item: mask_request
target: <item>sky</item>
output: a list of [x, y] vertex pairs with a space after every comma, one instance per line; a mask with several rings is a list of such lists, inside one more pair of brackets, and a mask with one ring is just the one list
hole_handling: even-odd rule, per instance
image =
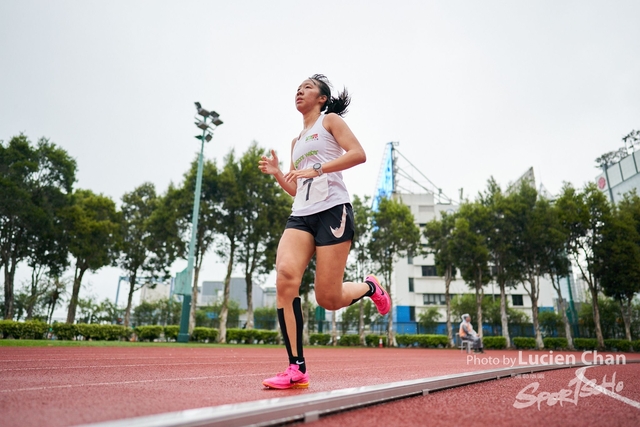
[[[24, 133], [34, 142], [43, 136], [64, 149], [78, 162], [76, 186], [109, 196], [119, 204], [123, 195], [145, 182], [152, 182], [162, 194], [170, 183], [179, 184], [200, 149], [196, 136], [194, 101], [219, 113], [223, 122], [205, 148], [205, 156], [220, 163], [231, 150], [241, 155], [253, 141], [277, 152], [284, 165], [290, 161], [290, 142], [304, 126], [294, 104], [295, 90], [302, 81], [314, 73], [326, 74], [336, 90], [346, 87], [353, 97], [346, 121], [366, 151], [368, 162], [344, 173], [351, 195], [374, 195], [385, 144], [394, 140], [399, 151], [450, 198], [475, 197], [493, 176], [504, 188], [533, 166], [536, 180], [555, 195], [566, 181], [579, 188], [599, 175], [594, 158], [622, 147], [621, 137], [640, 127], [640, 1], [429, 1], [425, 0], [300, 2], [291, 0], [243, 1], [0, 0], [0, 141]], [[80, 295], [114, 299], [118, 278], [124, 272], [109, 266], [87, 277]], [[205, 260], [201, 276], [206, 280], [222, 280], [226, 268], [212, 255]], [[17, 287], [29, 274], [23, 266], [18, 273]], [[178, 260], [171, 270], [182, 270], [187, 262]]]

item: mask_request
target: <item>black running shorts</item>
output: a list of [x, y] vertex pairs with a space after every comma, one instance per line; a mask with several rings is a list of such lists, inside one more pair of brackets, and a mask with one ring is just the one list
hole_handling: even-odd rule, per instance
[[336, 206], [324, 211], [306, 216], [289, 216], [285, 229], [291, 228], [305, 231], [313, 235], [315, 240], [316, 246], [326, 246], [353, 240], [355, 232], [353, 210], [351, 204], [346, 203]]

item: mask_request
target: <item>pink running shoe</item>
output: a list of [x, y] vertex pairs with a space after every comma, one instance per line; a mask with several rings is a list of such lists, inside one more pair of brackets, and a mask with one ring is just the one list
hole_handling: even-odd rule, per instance
[[274, 377], [266, 379], [262, 382], [264, 386], [275, 389], [284, 389], [307, 388], [309, 385], [309, 374], [301, 372], [296, 364], [290, 364], [286, 371], [279, 373]]
[[381, 316], [388, 313], [390, 309], [391, 303], [390, 298], [388, 294], [383, 288], [380, 284], [376, 276], [370, 275], [365, 278], [365, 281], [373, 283], [376, 288], [374, 294], [370, 297], [376, 306]]

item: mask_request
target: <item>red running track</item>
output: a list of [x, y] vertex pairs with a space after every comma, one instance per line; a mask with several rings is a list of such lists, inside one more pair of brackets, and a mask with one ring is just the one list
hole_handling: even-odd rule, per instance
[[[40, 347], [36, 348], [0, 347], [0, 423], [3, 427], [68, 426], [234, 403], [334, 390], [511, 366], [506, 358], [520, 358], [525, 362], [549, 352], [491, 351], [477, 357], [455, 350], [350, 348], [312, 347], [304, 350], [312, 382], [308, 390], [265, 390], [260, 381], [286, 368], [286, 353], [284, 349], [252, 347], [171, 348], [167, 347]], [[406, 426], [430, 424], [449, 412], [458, 420], [457, 406], [442, 402], [430, 408], [431, 417], [420, 419], [416, 425], [407, 420]], [[493, 425], [500, 419], [491, 402], [472, 405], [471, 413], [493, 413]], [[481, 396], [501, 381], [522, 385], [522, 379], [513, 379], [475, 385], [475, 395]], [[468, 398], [464, 391], [451, 390], [424, 397], [429, 399], [458, 394], [455, 400]], [[373, 409], [380, 410], [403, 401], [336, 416], [367, 416]], [[511, 389], [500, 391], [501, 384], [494, 392], [512, 401], [518, 393]], [[372, 418], [373, 425], [396, 425], [398, 412], [394, 409], [395, 422], [383, 423], [381, 418]], [[535, 418], [541, 415], [518, 409], [517, 415], [526, 413]], [[629, 365], [630, 372], [638, 372], [640, 365]], [[640, 359], [640, 355], [626, 354], [627, 359]], [[420, 414], [424, 416], [424, 405], [417, 404]], [[331, 422], [332, 416], [319, 422]], [[578, 363], [582, 353], [575, 353]], [[546, 372], [545, 378], [557, 375]], [[566, 384], [565, 377], [559, 382]], [[587, 410], [581, 403], [578, 407]]]
[[614, 392], [615, 396], [594, 393], [577, 378], [578, 369], [573, 368], [557, 370], [523, 376], [480, 383], [437, 392], [426, 396], [410, 398], [326, 417], [307, 425], [311, 427], [330, 427], [379, 425], [390, 426], [481, 426], [503, 427], [514, 426], [522, 427], [535, 426], [589, 427], [640, 426], [640, 364], [588, 367], [583, 374], [585, 378]]

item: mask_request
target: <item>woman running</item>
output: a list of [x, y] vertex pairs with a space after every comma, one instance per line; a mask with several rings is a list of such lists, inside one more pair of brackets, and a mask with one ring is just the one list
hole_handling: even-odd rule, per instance
[[295, 98], [296, 109], [303, 115], [303, 130], [292, 140], [290, 169], [287, 173], [281, 172], [276, 154], [272, 149], [270, 157], [262, 156], [259, 167], [263, 173], [274, 175], [280, 186], [294, 198], [292, 211], [278, 246], [276, 262], [276, 297], [278, 319], [289, 358], [289, 366], [285, 371], [263, 381], [266, 387], [278, 389], [305, 388], [309, 386], [309, 376], [303, 355], [302, 339], [303, 333], [303, 319], [299, 290], [303, 274], [314, 253], [316, 258], [315, 295], [318, 304], [328, 310], [336, 310], [351, 305], [366, 296], [371, 298], [382, 316], [390, 310], [390, 299], [375, 276], [369, 274], [362, 283], [343, 282], [344, 272], [354, 233], [354, 217], [349, 195], [343, 180], [341, 171], [365, 162], [366, 155], [361, 145], [341, 116], [345, 114], [351, 99], [345, 88], [336, 98], [331, 96], [330, 83], [324, 75], [315, 74], [298, 87]]

